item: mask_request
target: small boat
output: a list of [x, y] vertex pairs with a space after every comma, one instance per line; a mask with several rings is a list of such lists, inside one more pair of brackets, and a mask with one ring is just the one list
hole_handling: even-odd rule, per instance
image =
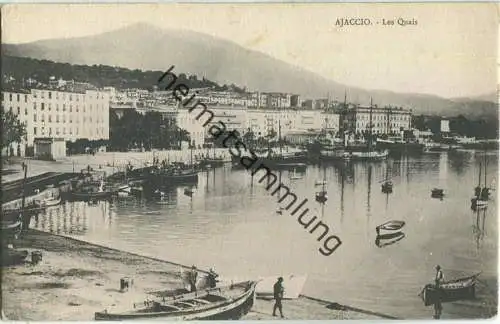
[[132, 305], [128, 310], [116, 313], [104, 311], [95, 313], [95, 320], [174, 320], [178, 321], [193, 320], [226, 320], [231, 319], [236, 320], [247, 314], [252, 307], [255, 301], [255, 297], [256, 281], [246, 281], [219, 288], [214, 288], [205, 290], [166, 297], [153, 301], [147, 301], [137, 304]]
[[393, 185], [392, 181], [386, 181], [382, 184], [381, 189], [383, 193], [391, 193], [393, 189]]
[[431, 191], [431, 197], [436, 198], [440, 198], [444, 197], [444, 190], [442, 189], [437, 188], [433, 188]]
[[192, 196], [194, 192], [194, 190], [193, 189], [185, 188], [184, 190], [184, 194], [187, 196], [192, 197]]
[[72, 194], [73, 198], [78, 199], [86, 200], [91, 199], [106, 199], [112, 197], [115, 193], [116, 192], [108, 191], [103, 191], [99, 192], [73, 192]]
[[55, 206], [59, 204], [60, 204], [61, 200], [60, 198], [56, 198], [52, 197], [53, 198], [46, 199], [41, 201], [40, 204], [42, 206], [46, 207]]
[[436, 288], [435, 284], [427, 284], [422, 290], [420, 294], [425, 306], [433, 305], [437, 302], [448, 302], [467, 299], [475, 299], [475, 287], [479, 273], [478, 274], [441, 283], [440, 287]]
[[475, 197], [471, 199], [471, 208], [476, 209], [486, 208], [488, 205], [488, 201], [479, 199], [480, 198]]
[[315, 196], [315, 200], [320, 203], [325, 203], [328, 199], [327, 192], [325, 191], [319, 191], [321, 192], [317, 192]]
[[391, 231], [391, 232], [398, 231], [405, 225], [405, 222], [403, 221], [396, 220], [393, 220], [389, 221], [376, 227], [376, 231], [378, 236], [380, 235], [380, 230]]
[[23, 263], [27, 257], [29, 253], [27, 250], [19, 250], [8, 248], [4, 250], [3, 249], [1, 256], [1, 264], [2, 266], [6, 266], [17, 265]]
[[11, 221], [2, 220], [1, 225], [1, 236], [2, 240], [17, 239], [22, 230], [23, 224], [22, 225], [22, 221], [19, 217], [17, 220]]

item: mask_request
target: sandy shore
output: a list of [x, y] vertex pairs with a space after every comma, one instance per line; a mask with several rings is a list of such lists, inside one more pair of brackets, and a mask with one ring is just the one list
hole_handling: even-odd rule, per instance
[[[43, 259], [37, 266], [27, 262], [19, 266], [4, 267], [2, 273], [2, 298], [3, 312], [8, 319], [28, 321], [45, 320], [92, 320], [94, 313], [114, 305], [144, 301], [151, 292], [177, 289], [182, 287], [179, 274], [181, 269], [179, 265], [156, 260], [98, 246], [72, 239], [32, 230], [16, 244], [16, 248], [30, 251], [42, 251]], [[383, 315], [379, 316], [365, 312], [329, 309], [325, 306], [331, 303], [310, 299], [303, 296], [298, 299], [284, 301], [285, 318], [297, 320], [316, 319], [380, 319]], [[258, 320], [279, 319], [271, 316], [273, 301], [258, 299], [252, 311], [242, 319]], [[126, 292], [119, 292], [120, 280], [123, 276], [134, 280], [133, 288]]]

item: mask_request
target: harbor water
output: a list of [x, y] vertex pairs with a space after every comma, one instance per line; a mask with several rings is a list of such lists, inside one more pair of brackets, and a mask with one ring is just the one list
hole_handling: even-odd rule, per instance
[[[418, 295], [423, 286], [433, 280], [435, 265], [441, 265], [446, 280], [482, 271], [482, 281], [497, 282], [497, 191], [492, 191], [492, 199], [486, 209], [474, 212], [470, 207], [474, 187], [478, 184], [479, 171], [482, 164], [481, 185], [484, 185], [484, 166], [486, 161], [486, 185], [496, 187], [498, 156], [494, 153], [485, 155], [481, 152], [463, 151], [427, 154], [416, 157], [391, 158], [386, 161], [373, 163], [357, 162], [325, 166], [308, 166], [304, 174], [281, 171], [281, 179], [301, 200], [307, 198], [311, 215], [317, 215], [342, 241], [342, 245], [328, 257], [318, 252], [323, 243], [317, 241], [318, 235], [309, 233], [287, 212], [277, 213], [277, 198], [266, 191], [264, 183], [258, 183], [259, 177], [252, 179], [245, 170], [232, 170], [230, 166], [200, 173], [198, 184], [192, 197], [185, 196], [183, 186], [167, 191], [163, 200], [131, 198], [93, 203], [69, 202], [50, 208], [32, 219], [32, 227], [128, 251], [204, 268], [214, 267], [222, 276], [243, 278], [287, 274], [308, 274], [308, 279], [302, 293], [356, 307], [375, 310], [398, 317], [428, 319], [433, 315], [433, 307], [425, 307]], [[395, 243], [384, 246], [376, 245], [375, 227], [389, 220], [402, 220], [407, 224], [401, 229], [405, 236]], [[469, 318], [467, 308], [445, 303], [443, 313], [449, 318]], [[324, 206], [314, 202], [314, 195], [321, 187], [314, 184], [325, 176], [328, 200]], [[381, 192], [381, 183], [388, 178], [392, 180], [395, 189], [389, 195]], [[432, 188], [444, 188], [444, 199], [430, 198]], [[302, 175], [300, 179], [290, 179], [291, 173]]]

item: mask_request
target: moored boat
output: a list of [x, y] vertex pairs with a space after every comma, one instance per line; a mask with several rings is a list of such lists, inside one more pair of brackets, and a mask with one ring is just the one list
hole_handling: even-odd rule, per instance
[[376, 227], [377, 236], [378, 235], [380, 235], [380, 231], [382, 230], [391, 232], [398, 231], [405, 225], [405, 222], [403, 221], [395, 220], [391, 220]]
[[239, 319], [250, 311], [255, 301], [255, 291], [257, 282], [253, 281], [247, 281], [223, 287], [210, 289], [197, 292], [193, 292], [164, 298], [152, 301], [147, 301], [137, 304], [132, 305], [128, 310], [113, 312], [104, 311], [95, 313], [95, 320], [186, 320], [216, 320]]
[[440, 198], [444, 197], [444, 190], [442, 189], [437, 188], [433, 188], [431, 191], [431, 197], [436, 198]]
[[382, 184], [381, 189], [383, 193], [391, 193], [393, 189], [393, 185], [392, 181], [386, 181]]
[[475, 287], [479, 273], [469, 276], [441, 283], [438, 289], [434, 284], [427, 284], [422, 290], [420, 294], [425, 306], [433, 305], [437, 302], [448, 302], [467, 299], [475, 299]]

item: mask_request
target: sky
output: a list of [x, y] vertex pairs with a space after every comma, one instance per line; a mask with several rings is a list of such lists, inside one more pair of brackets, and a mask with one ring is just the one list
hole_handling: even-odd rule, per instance
[[[265, 53], [276, 58], [311, 71], [341, 83], [367, 89], [380, 89], [398, 92], [435, 94], [445, 97], [465, 97], [497, 92], [498, 27], [499, 7], [493, 3], [427, 3], [405, 4], [401, 3], [383, 4], [340, 3], [318, 4], [184, 4], [56, 5], [9, 5], [2, 7], [2, 43], [23, 43], [52, 38], [67, 38], [97, 34], [116, 29], [138, 22], [145, 22], [163, 28], [178, 28], [196, 31], [232, 41], [247, 48]], [[365, 18], [371, 21], [370, 26], [339, 26], [336, 21], [343, 18]], [[397, 22], [399, 18], [409, 21], [417, 21], [416, 25], [401, 26]], [[384, 25], [383, 20], [394, 20], [394, 25]]]

